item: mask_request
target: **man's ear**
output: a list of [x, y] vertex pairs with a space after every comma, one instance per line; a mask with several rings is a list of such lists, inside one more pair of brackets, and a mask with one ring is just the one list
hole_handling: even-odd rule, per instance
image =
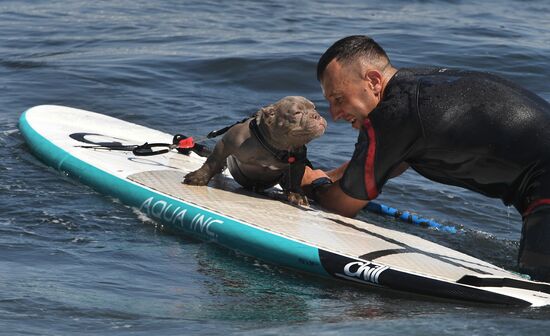
[[372, 90], [375, 95], [379, 95], [381, 93], [382, 89], [382, 79], [383, 77], [381, 72], [377, 70], [367, 70], [364, 76], [364, 80], [368, 82], [367, 84], [371, 90]]
[[262, 121], [268, 125], [270, 125], [274, 123], [275, 119], [275, 107], [274, 105], [270, 105], [260, 109], [256, 114], [260, 117], [260, 121]]

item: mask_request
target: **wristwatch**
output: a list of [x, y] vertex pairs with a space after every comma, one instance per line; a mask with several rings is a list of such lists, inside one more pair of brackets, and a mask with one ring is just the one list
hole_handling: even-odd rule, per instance
[[331, 179], [327, 177], [321, 177], [312, 181], [310, 185], [311, 189], [312, 198], [317, 202], [318, 202], [318, 197], [317, 193], [321, 187], [332, 184], [333, 183]]

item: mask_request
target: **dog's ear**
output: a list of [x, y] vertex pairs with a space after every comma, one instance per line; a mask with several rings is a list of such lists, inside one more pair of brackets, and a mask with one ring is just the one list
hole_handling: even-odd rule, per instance
[[275, 121], [275, 119], [276, 109], [274, 105], [270, 105], [260, 109], [257, 113], [257, 117], [258, 116], [260, 121], [262, 121], [268, 125], [272, 125]]

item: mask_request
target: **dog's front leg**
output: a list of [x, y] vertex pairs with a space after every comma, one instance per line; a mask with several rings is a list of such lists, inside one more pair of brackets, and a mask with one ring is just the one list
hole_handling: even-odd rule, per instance
[[222, 139], [222, 140], [217, 143], [212, 153], [208, 157], [205, 163], [198, 170], [188, 173], [184, 178], [183, 183], [193, 185], [198, 185], [200, 186], [207, 185], [214, 175], [221, 173], [225, 165], [226, 159], [231, 153], [230, 147]]
[[301, 188], [301, 181], [304, 174], [305, 168], [305, 164], [292, 164], [286, 171], [280, 181], [280, 184], [287, 197], [287, 200], [291, 203], [296, 205], [309, 206], [309, 202], [307, 198], [304, 194]]

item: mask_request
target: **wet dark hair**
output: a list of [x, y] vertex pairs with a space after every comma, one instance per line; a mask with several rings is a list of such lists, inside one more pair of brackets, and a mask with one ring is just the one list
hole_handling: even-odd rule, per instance
[[326, 68], [331, 61], [335, 59], [345, 64], [349, 64], [358, 58], [363, 57], [370, 61], [374, 65], [380, 64], [385, 65], [390, 63], [388, 56], [381, 46], [371, 38], [365, 35], [353, 35], [341, 39], [336, 42], [326, 50], [319, 60], [317, 66], [317, 79], [320, 81]]

